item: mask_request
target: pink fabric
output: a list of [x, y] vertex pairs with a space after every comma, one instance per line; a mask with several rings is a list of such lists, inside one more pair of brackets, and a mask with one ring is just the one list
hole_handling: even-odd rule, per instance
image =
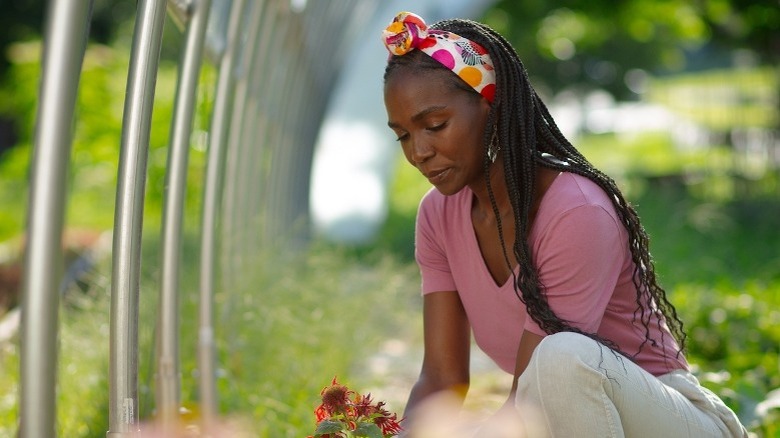
[[[554, 181], [543, 198], [529, 237], [529, 243], [551, 306], [558, 316], [589, 332], [595, 331], [601, 336], [617, 343], [629, 356], [638, 353], [634, 360], [647, 371], [657, 376], [678, 369], [688, 369], [687, 363], [683, 357], [676, 357], [678, 347], [668, 330], [654, 318], [651, 324], [651, 337], [659, 342], [655, 347], [648, 343], [639, 348], [645, 338], [644, 328], [635, 317], [635, 287], [632, 281], [633, 264], [627, 244], [627, 234], [605, 192], [588, 179], [574, 174], [562, 173]], [[525, 306], [515, 295], [511, 278], [503, 285], [496, 285], [481, 256], [471, 220], [472, 192], [467, 188], [448, 198], [433, 189], [422, 199], [418, 213], [416, 233], [416, 258], [422, 274], [422, 293], [457, 291], [467, 313], [477, 345], [505, 371], [513, 374], [517, 348], [524, 329], [540, 335], [546, 335], [527, 314]]]

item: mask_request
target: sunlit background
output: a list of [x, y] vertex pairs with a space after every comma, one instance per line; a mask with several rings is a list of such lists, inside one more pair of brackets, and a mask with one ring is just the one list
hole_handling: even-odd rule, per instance
[[[252, 436], [297, 437], [312, 434], [319, 391], [336, 375], [351, 387], [371, 393], [400, 413], [419, 368], [422, 341], [418, 274], [413, 259], [414, 215], [428, 183], [403, 161], [386, 120], [382, 99], [382, 74], [386, 57], [379, 32], [399, 9], [413, 10], [430, 21], [452, 16], [469, 17], [486, 22], [511, 40], [562, 131], [598, 167], [614, 177], [638, 210], [652, 241], [651, 249], [662, 281], [687, 326], [689, 358], [702, 382], [725, 399], [756, 437], [780, 437], [780, 66], [780, 3], [776, 0], [666, 0], [590, 1], [573, 6], [566, 1], [371, 1], [377, 12], [359, 26], [332, 89], [311, 158], [310, 191], [303, 202], [305, 246], [288, 251], [263, 243], [226, 256], [217, 301], [219, 408], [225, 418], [238, 418]], [[123, 105], [136, 2], [128, 0], [96, 0], [78, 99], [64, 238], [57, 431], [63, 437], [106, 436], [108, 405], [108, 297], [111, 281], [111, 241]], [[40, 71], [44, 1], [3, 0], [0, 16], [0, 437], [16, 435], [19, 382], [19, 301], [29, 176]], [[141, 290], [140, 412], [145, 422], [154, 416], [154, 328], [167, 145], [182, 34], [170, 19], [166, 22], [150, 145]], [[195, 348], [200, 208], [211, 106], [217, 74], [214, 62], [207, 62], [202, 71], [190, 156], [184, 219], [181, 342], [183, 420], [195, 422], [199, 415]], [[480, 417], [501, 404], [512, 381], [482, 356], [474, 354], [472, 386], [465, 407]], [[292, 10], [306, 10], [306, 0], [289, 2]], [[241, 220], [254, 225], [262, 219], [247, 217]], [[248, 193], [261, 193], [265, 187], [250, 187]]]

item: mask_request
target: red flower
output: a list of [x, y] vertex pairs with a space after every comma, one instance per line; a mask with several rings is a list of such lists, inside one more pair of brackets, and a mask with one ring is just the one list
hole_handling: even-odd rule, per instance
[[322, 400], [321, 407], [330, 415], [338, 413], [346, 413], [347, 408], [350, 403], [349, 396], [354, 392], [349, 390], [346, 386], [338, 384], [336, 377], [334, 377], [330, 386], [325, 387], [321, 392]]
[[394, 436], [398, 434], [403, 430], [400, 424], [400, 420], [397, 419], [397, 415], [395, 414], [390, 415], [388, 411], [383, 411], [388, 414], [375, 418], [375, 424], [381, 428], [383, 435], [390, 436]]
[[378, 412], [378, 408], [381, 404], [376, 406], [372, 405], [371, 394], [356, 397], [354, 406], [357, 417], [364, 417], [368, 418], [373, 414]]
[[328, 418], [329, 418], [330, 414], [327, 411], [323, 404], [321, 404], [314, 410], [315, 414], [317, 423], [319, 423], [324, 420]]
[[314, 437], [323, 438], [335, 438], [347, 436], [352, 436], [349, 431], [356, 431], [359, 427], [378, 427], [384, 437], [392, 437], [403, 431], [396, 414], [392, 414], [384, 408], [385, 402], [373, 402], [371, 394], [361, 395], [338, 383], [335, 376], [330, 384], [321, 391], [322, 402], [314, 411], [317, 423], [317, 429], [321, 432]]

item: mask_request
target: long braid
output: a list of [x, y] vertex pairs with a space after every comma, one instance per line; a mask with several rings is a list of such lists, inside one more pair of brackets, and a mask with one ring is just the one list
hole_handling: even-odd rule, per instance
[[[504, 165], [505, 180], [514, 216], [515, 236], [511, 252], [518, 262], [518, 276], [514, 271], [508, 255], [501, 218], [490, 182], [490, 161], [485, 157], [485, 176], [492, 209], [496, 217], [500, 242], [504, 252], [504, 259], [511, 271], [515, 292], [525, 305], [531, 318], [548, 334], [566, 331], [581, 333], [603, 343], [620, 352], [615, 343], [596, 334], [584, 332], [556, 315], [549, 305], [527, 239], [535, 185], [535, 177], [537, 164], [558, 171], [575, 173], [591, 180], [607, 193], [628, 235], [630, 253], [635, 266], [632, 279], [637, 290], [634, 320], [638, 319], [644, 329], [645, 339], [640, 348], [646, 344], [657, 345], [657, 340], [652, 339], [650, 326], [653, 315], [668, 326], [673, 335], [684, 349], [686, 337], [682, 324], [664, 289], [657, 283], [654, 265], [649, 250], [649, 239], [634, 208], [627, 202], [614, 181], [608, 176], [594, 167], [563, 135], [546, 107], [531, 85], [525, 69], [515, 50], [506, 39], [486, 25], [468, 20], [446, 20], [433, 24], [431, 28], [451, 31], [478, 43], [489, 51], [496, 73], [496, 94], [484, 133], [484, 145], [489, 145], [495, 136], [500, 146]], [[420, 51], [413, 51], [403, 56], [392, 57], [385, 71], [385, 82], [391, 73], [401, 67], [432, 69], [445, 67]], [[473, 92], [463, 81], [453, 80], [453, 85], [466, 91]]]
[[[512, 58], [514, 51], [504, 39], [480, 24], [458, 20], [438, 22], [435, 27], [449, 30], [476, 41], [491, 52], [491, 59], [496, 69], [497, 92], [493, 107], [498, 126], [498, 138], [502, 148], [506, 182], [515, 220], [515, 240], [512, 245], [512, 252], [519, 264], [519, 275], [514, 279], [514, 270], [509, 266], [513, 276], [516, 294], [525, 304], [532, 319], [546, 332], [573, 331], [582, 332], [559, 318], [550, 307], [544, 294], [526, 237], [530, 225], [528, 219], [532, 208], [536, 168], [535, 160], [537, 140], [535, 113], [526, 109], [534, 104], [534, 95], [525, 71], [515, 55], [516, 64]], [[485, 29], [478, 39], [468, 34], [474, 32], [472, 26]], [[498, 234], [505, 252], [506, 246], [502, 233]], [[497, 46], [503, 49], [493, 51], [488, 48]], [[502, 93], [502, 90], [514, 90], [510, 93]], [[495, 200], [491, 195], [491, 203], [495, 205]]]
[[672, 333], [683, 345], [686, 338], [682, 322], [679, 318], [675, 308], [668, 299], [666, 292], [657, 282], [654, 265], [649, 250], [649, 238], [633, 206], [626, 200], [613, 179], [591, 165], [588, 161], [561, 133], [543, 102], [536, 95], [537, 105], [545, 122], [543, 126], [550, 129], [540, 129], [546, 146], [550, 146], [552, 150], [548, 151], [555, 157], [564, 156], [566, 160], [579, 164], [575, 166], [568, 164], [561, 165], [559, 160], [550, 161], [542, 159], [538, 160], [539, 164], [558, 170], [572, 172], [587, 177], [599, 185], [605, 192], [609, 194], [618, 215], [629, 234], [630, 250], [635, 267], [633, 281], [639, 292], [647, 288], [650, 293], [638, 293], [636, 299], [637, 308], [634, 313], [635, 319], [638, 313], [640, 321], [645, 329], [646, 341], [656, 346], [656, 341], [650, 338], [649, 323], [653, 315], [662, 320], [669, 320]]

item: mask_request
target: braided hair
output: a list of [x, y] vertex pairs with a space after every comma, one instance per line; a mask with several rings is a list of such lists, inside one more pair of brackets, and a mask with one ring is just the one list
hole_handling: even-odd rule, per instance
[[[628, 232], [628, 245], [634, 265], [633, 282], [636, 287], [636, 306], [634, 317], [644, 328], [645, 339], [638, 350], [648, 343], [657, 347], [658, 341], [652, 337], [650, 327], [653, 317], [666, 324], [680, 345], [679, 355], [684, 348], [686, 336], [682, 322], [663, 288], [658, 284], [653, 261], [649, 251], [649, 239], [634, 208], [627, 202], [614, 180], [593, 166], [562, 134], [545, 105], [532, 87], [524, 66], [516, 52], [507, 40], [488, 26], [471, 20], [453, 19], [434, 23], [430, 28], [454, 32], [479, 44], [489, 52], [495, 70], [496, 82], [496, 93], [483, 135], [485, 147], [497, 139], [503, 158], [505, 180], [514, 217], [515, 239], [510, 248], [519, 265], [519, 276], [512, 268], [503, 235], [501, 219], [491, 185], [489, 172], [491, 161], [483, 153], [487, 188], [493, 211], [496, 217], [500, 241], [504, 252], [504, 258], [512, 273], [515, 293], [525, 305], [531, 318], [548, 334], [567, 331], [580, 333], [598, 341], [625, 355], [613, 341], [581, 330], [556, 315], [549, 305], [526, 238], [530, 226], [529, 219], [534, 199], [536, 166], [580, 175], [594, 182], [607, 193], [622, 224]], [[385, 83], [393, 72], [403, 68], [422, 69], [447, 69], [442, 65], [418, 49], [404, 55], [391, 57], [384, 73]], [[470, 86], [453, 74], [451, 82], [454, 87], [479, 96]]]

